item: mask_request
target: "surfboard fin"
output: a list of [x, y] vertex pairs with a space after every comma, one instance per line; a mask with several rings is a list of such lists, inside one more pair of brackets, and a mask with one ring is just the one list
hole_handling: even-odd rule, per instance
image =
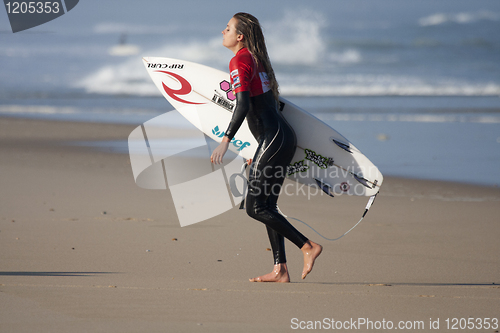
[[333, 142], [338, 146], [344, 150], [352, 154], [353, 153], [349, 145], [339, 141], [333, 138], [331, 138], [332, 142]]
[[285, 103], [281, 101], [279, 101], [279, 111], [280, 111], [282, 112], [285, 106]]
[[363, 219], [373, 204], [375, 199], [379, 192], [378, 191], [375, 195], [371, 196], [365, 208], [365, 210], [362, 216]]
[[368, 180], [364, 178], [353, 173], [354, 174], [352, 174], [354, 178], [364, 186], [371, 189], [374, 188], [368, 184]]
[[[245, 171], [248, 165], [249, 164], [245, 161], [241, 168], [241, 173], [239, 174], [233, 174], [230, 178], [230, 185], [231, 191], [234, 196], [238, 197], [242, 196], [243, 197], [239, 207], [239, 209], [245, 209], [245, 202], [246, 192], [248, 185], [248, 180], [245, 176]], [[242, 178], [244, 183], [243, 186], [243, 193], [240, 193], [236, 186], [236, 184], [235, 180], [238, 176]]]
[[333, 192], [333, 187], [330, 185], [316, 178], [314, 178], [318, 186], [319, 187], [328, 195], [331, 197], [334, 197]]

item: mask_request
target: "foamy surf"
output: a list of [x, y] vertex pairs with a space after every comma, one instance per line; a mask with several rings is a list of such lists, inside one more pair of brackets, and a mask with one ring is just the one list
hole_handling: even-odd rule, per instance
[[495, 12], [486, 10], [480, 10], [473, 12], [446, 13], [436, 13], [419, 19], [418, 22], [421, 26], [435, 26], [444, 24], [448, 23], [465, 24], [469, 24], [474, 23], [480, 21], [500, 21], [500, 13]]

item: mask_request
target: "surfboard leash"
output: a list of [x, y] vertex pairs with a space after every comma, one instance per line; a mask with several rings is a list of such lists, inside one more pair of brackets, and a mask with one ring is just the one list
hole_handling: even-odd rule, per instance
[[[342, 235], [337, 238], [328, 238], [324, 236], [309, 225], [303, 221], [293, 217], [289, 217], [282, 213], [278, 206], [277, 208], [281, 216], [282, 214], [285, 218], [289, 218], [304, 224], [325, 240], [331, 241], [335, 241], [340, 239], [346, 235], [362, 222], [364, 218], [373, 204], [377, 195], [380, 193], [378, 191], [376, 194], [372, 195], [369, 199], [364, 212], [361, 218], [355, 225]], [[241, 173], [231, 176], [230, 182], [231, 190], [238, 192], [235, 185], [235, 176], [239, 176], [245, 179], [244, 173], [249, 164], [245, 162], [241, 168]], [[239, 209], [244, 209], [245, 205], [245, 188], [242, 194], [243, 199], [240, 205]], [[234, 184], [234, 189], [233, 187]]]
[[336, 238], [328, 238], [324, 236], [309, 225], [305, 222], [293, 217], [289, 217], [285, 215], [280, 211], [281, 214], [286, 217], [295, 220], [304, 224], [325, 240], [331, 241], [335, 241], [340, 239], [346, 235], [351, 231], [358, 225], [360, 224], [366, 215], [373, 204], [375, 199], [379, 192], [378, 191], [375, 195], [371, 196], [365, 208], [365, 210], [361, 218], [355, 225], [342, 235], [340, 237]]

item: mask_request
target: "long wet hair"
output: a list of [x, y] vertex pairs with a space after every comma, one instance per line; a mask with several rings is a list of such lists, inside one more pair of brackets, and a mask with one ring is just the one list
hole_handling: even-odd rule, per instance
[[243, 43], [252, 55], [257, 65], [262, 64], [268, 76], [270, 83], [270, 87], [275, 99], [278, 100], [279, 94], [279, 87], [268, 55], [264, 36], [258, 19], [250, 14], [241, 12], [234, 15], [233, 17], [237, 20], [236, 29], [238, 33], [244, 35]]

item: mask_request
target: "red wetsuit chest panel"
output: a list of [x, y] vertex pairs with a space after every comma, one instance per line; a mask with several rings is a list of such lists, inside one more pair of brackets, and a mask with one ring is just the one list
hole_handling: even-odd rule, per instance
[[251, 97], [260, 95], [270, 90], [270, 82], [267, 75], [261, 63], [257, 66], [250, 52], [245, 48], [241, 48], [231, 60], [229, 66], [231, 81], [232, 86], [235, 94], [244, 91], [249, 91]]

